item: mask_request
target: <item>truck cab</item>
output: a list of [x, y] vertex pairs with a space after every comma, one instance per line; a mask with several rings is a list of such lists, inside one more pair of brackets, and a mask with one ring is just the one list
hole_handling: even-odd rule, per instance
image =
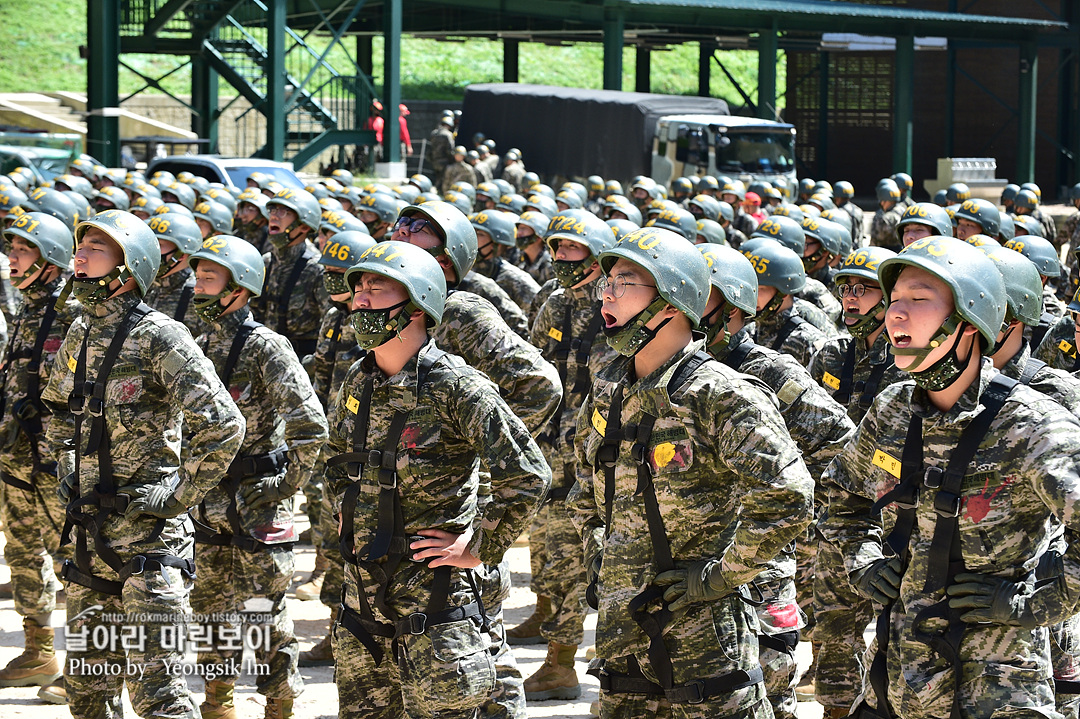
[[686, 114], [665, 116], [658, 120], [653, 141], [652, 176], [659, 184], [668, 185], [675, 177], [697, 175], [727, 176], [747, 184], [757, 180], [767, 181], [790, 198], [797, 183], [795, 168], [795, 127], [789, 124], [739, 116]]

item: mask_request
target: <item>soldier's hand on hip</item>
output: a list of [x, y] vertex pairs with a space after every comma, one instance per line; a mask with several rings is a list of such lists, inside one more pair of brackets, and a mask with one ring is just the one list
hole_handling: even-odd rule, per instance
[[57, 493], [60, 499], [66, 503], [70, 502], [77, 492], [78, 486], [78, 480], [75, 474], [72, 472], [61, 477], [57, 489]]
[[410, 543], [410, 549], [418, 551], [413, 556], [413, 561], [433, 560], [428, 563], [429, 568], [444, 566], [463, 568], [474, 568], [482, 564], [481, 560], [472, 555], [469, 548], [474, 535], [471, 529], [461, 535], [438, 529], [422, 529], [417, 533], [426, 538]]
[[865, 568], [854, 573], [851, 577], [851, 582], [854, 588], [862, 595], [884, 606], [899, 597], [902, 573], [902, 560], [897, 556], [879, 559]]
[[966, 623], [992, 623], [1034, 628], [1038, 624], [1028, 604], [1032, 596], [1029, 586], [1002, 578], [972, 573], [961, 573], [956, 575], [954, 583], [946, 588], [950, 608], [964, 612], [959, 618]]
[[664, 594], [664, 601], [668, 603], [670, 611], [674, 612], [696, 603], [714, 601], [722, 598], [732, 592], [733, 588], [729, 586], [722, 573], [722, 564], [719, 560], [711, 559], [691, 563], [687, 569], [678, 569], [662, 572], [654, 579], [654, 584], [668, 587]]
[[296, 493], [296, 489], [285, 482], [285, 474], [271, 477], [265, 477], [258, 480], [245, 487], [241, 488], [240, 493], [245, 504], [250, 507], [262, 505], [275, 504], [291, 497]]
[[116, 494], [127, 496], [130, 500], [123, 514], [130, 517], [143, 514], [166, 519], [175, 517], [185, 512], [187, 508], [175, 497], [175, 491], [172, 487], [163, 485], [134, 485], [118, 489]]

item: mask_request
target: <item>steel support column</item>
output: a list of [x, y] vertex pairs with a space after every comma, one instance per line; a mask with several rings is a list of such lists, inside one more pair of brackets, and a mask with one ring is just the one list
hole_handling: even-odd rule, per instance
[[87, 7], [87, 35], [89, 54], [87, 66], [87, 152], [109, 167], [116, 167], [120, 165], [119, 120], [117, 113], [119, 101], [118, 83], [120, 38], [119, 33], [119, 0], [89, 0]]
[[819, 52], [819, 91], [817, 171], [817, 177], [828, 177], [829, 129], [829, 74], [830, 52]]
[[914, 93], [914, 35], [904, 35], [896, 37], [894, 100], [893, 157], [892, 172], [904, 172], [910, 174], [912, 169], [913, 117]]
[[636, 48], [635, 65], [635, 92], [650, 93], [651, 81], [650, 75], [651, 69], [651, 50], [647, 47], [640, 46]]
[[[360, 72], [367, 76], [370, 82], [373, 78], [373, 44], [371, 35], [356, 35], [356, 48], [357, 66]], [[370, 99], [361, 96], [358, 82], [358, 92], [354, 104], [354, 127], [359, 128], [363, 127], [369, 112]]]
[[603, 24], [603, 88], [607, 90], [622, 90], [622, 66], [625, 23], [624, 13], [613, 9], [605, 18]]
[[219, 75], [202, 56], [197, 55], [192, 58], [191, 77], [192, 105], [196, 110], [192, 115], [192, 129], [198, 136], [209, 140], [208, 152], [214, 153], [218, 152], [219, 86]]
[[1019, 44], [1019, 66], [1018, 131], [1017, 178], [1018, 183], [1034, 182], [1035, 166], [1035, 143], [1037, 99], [1038, 49], [1034, 40]]
[[775, 21], [770, 29], [759, 31], [758, 40], [758, 99], [757, 106], [758, 118], [772, 120], [777, 120], [776, 105], [777, 88], [776, 67], [776, 58], [778, 47], [778, 34], [777, 25]]
[[710, 43], [703, 41], [699, 43], [698, 68], [698, 96], [705, 97], [710, 97], [711, 69], [712, 58], [714, 50], [714, 46]]
[[512, 38], [503, 38], [502, 42], [503, 46], [503, 82], [508, 83], [515, 83], [519, 82], [519, 51], [520, 41]]
[[399, 113], [398, 108], [401, 101], [400, 69], [402, 22], [402, 0], [386, 0], [383, 7], [384, 33], [384, 59], [383, 98], [385, 121], [383, 134], [384, 146], [383, 159], [387, 162], [398, 162], [401, 158]]
[[267, 120], [265, 158], [283, 162], [286, 142], [287, 118], [284, 108], [286, 99], [284, 58], [285, 59], [286, 16], [287, 6], [286, 0], [267, 0], [268, 11], [267, 18], [267, 55], [265, 69], [267, 79], [266, 106], [269, 111], [265, 113]]

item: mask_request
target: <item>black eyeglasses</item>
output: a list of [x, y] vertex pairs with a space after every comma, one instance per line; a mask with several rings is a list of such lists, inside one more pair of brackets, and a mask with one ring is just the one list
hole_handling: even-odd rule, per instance
[[657, 286], [648, 284], [628, 282], [625, 275], [617, 275], [610, 279], [603, 277], [597, 282], [595, 289], [595, 294], [596, 298], [602, 301], [605, 292], [610, 292], [611, 296], [616, 299], [621, 298], [624, 294], [627, 286], [635, 286], [655, 288]]
[[396, 222], [393, 227], [394, 231], [405, 229], [411, 234], [419, 233], [425, 230], [425, 228], [430, 228], [432, 233], [438, 235], [433, 224], [425, 218], [414, 218], [410, 216], [401, 216]]
[[835, 288], [839, 297], [843, 298], [849, 295], [855, 298], [860, 298], [865, 295], [867, 289], [877, 290], [879, 287], [869, 287], [863, 284], [853, 284], [841, 283]]

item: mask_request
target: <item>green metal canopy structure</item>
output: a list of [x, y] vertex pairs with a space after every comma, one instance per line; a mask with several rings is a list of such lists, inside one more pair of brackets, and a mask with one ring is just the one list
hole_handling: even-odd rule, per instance
[[[812, 0], [176, 0], [89, 0], [89, 150], [108, 164], [116, 164], [118, 153], [117, 121], [110, 110], [119, 104], [117, 76], [125, 53], [169, 53], [188, 57], [193, 86], [192, 127], [214, 145], [221, 79], [266, 117], [266, 142], [259, 155], [303, 164], [328, 146], [371, 143], [374, 134], [363, 128], [376, 87], [371, 76], [371, 37], [383, 35], [385, 76], [380, 79], [382, 106], [395, 109], [400, 101], [400, 46], [402, 34], [439, 38], [478, 37], [502, 41], [504, 48], [504, 80], [516, 82], [519, 43], [598, 42], [604, 47], [603, 85], [607, 90], [623, 88], [622, 51], [626, 45], [637, 46], [636, 89], [648, 91], [650, 51], [681, 43], [699, 43], [699, 94], [707, 94], [716, 52], [729, 47], [757, 48], [759, 80], [755, 98], [742, 91], [748, 108], [762, 117], [775, 118], [777, 101], [776, 55], [779, 50], [824, 54], [823, 35], [845, 33], [895, 38], [891, 157], [893, 170], [911, 172], [915, 112], [915, 38], [944, 38], [951, 58], [958, 48], [994, 48], [1017, 55], [1013, 78], [1018, 98], [1011, 116], [1017, 124], [1016, 178], [1034, 177], [1040, 50], [1058, 52], [1062, 64], [1054, 70], [1077, 76], [1078, 40], [1073, 10], [1080, 0], [1061, 0], [1061, 11], [1054, 13], [1040, 0], [1006, 3], [1002, 0], [972, 0], [965, 9], [979, 4], [1026, 17], [958, 12], [958, 0], [920, 0], [926, 7]], [[344, 47], [351, 40], [350, 67], [330, 67], [327, 45]], [[398, 160], [397, 122], [385, 123], [385, 160]], [[1056, 141], [1072, 175], [1080, 172], [1077, 153], [1068, 147], [1063, 126]], [[951, 81], [935, 90], [947, 108], [949, 135], [954, 133]], [[147, 87], [160, 88], [160, 78], [143, 77]], [[1072, 90], [1063, 100], [1075, 106]], [[819, 69], [827, 84], [827, 63]]]

